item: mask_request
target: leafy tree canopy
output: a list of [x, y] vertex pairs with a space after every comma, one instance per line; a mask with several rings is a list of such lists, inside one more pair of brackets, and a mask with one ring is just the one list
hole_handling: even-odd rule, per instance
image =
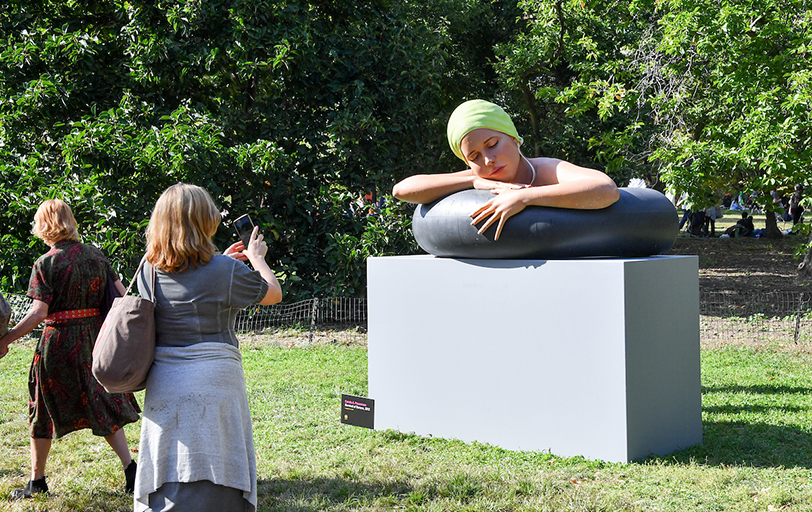
[[[465, 32], [484, 34], [487, 26], [504, 26], [491, 37], [505, 37], [517, 16], [503, 12], [501, 5], [451, 0], [425, 5], [388, 1], [168, 0], [164, 1], [16, 0], [0, 16], [0, 201], [3, 205], [0, 256], [0, 286], [23, 291], [33, 259], [46, 248], [31, 238], [30, 223], [37, 205], [46, 198], [61, 197], [73, 207], [86, 241], [102, 248], [125, 275], [131, 273], [144, 248], [143, 233], [152, 205], [164, 188], [180, 180], [204, 186], [231, 218], [249, 212], [270, 239], [270, 257], [289, 295], [364, 294], [365, 255], [414, 252], [415, 245], [407, 228], [381, 233], [390, 223], [408, 226], [409, 211], [396, 204], [375, 205], [372, 212], [391, 217], [383, 222], [352, 207], [366, 192], [383, 197], [395, 181], [420, 169], [429, 172], [446, 171], [451, 164], [442, 136], [447, 113], [472, 90], [487, 95], [493, 72], [486, 61], [476, 70], [458, 57], [494, 46], [487, 37], [472, 39]], [[222, 249], [235, 239], [226, 221], [215, 238]], [[346, 250], [352, 240], [366, 240], [361, 253]], [[338, 280], [332, 279], [336, 268], [349, 268]]]
[[[456, 104], [471, 98], [489, 99], [506, 106], [525, 138], [525, 153], [558, 157], [605, 170], [621, 185], [640, 176], [653, 186], [689, 193], [695, 208], [709, 206], [715, 193], [756, 191], [776, 230], [771, 192], [786, 193], [797, 183], [809, 184], [812, 90], [810, 14], [806, 0], [491, 0], [398, 1], [174, 0], [12, 0], [0, 17], [0, 288], [23, 291], [33, 259], [46, 249], [29, 234], [34, 211], [43, 198], [60, 197], [72, 204], [86, 241], [102, 248], [127, 278], [143, 252], [143, 233], [152, 205], [164, 188], [180, 180], [205, 186], [229, 217], [249, 212], [270, 239], [270, 259], [291, 299], [330, 294], [364, 294], [366, 256], [416, 251], [408, 226], [411, 210], [388, 197], [392, 183], [416, 172], [446, 172], [460, 167], [444, 142], [445, 122]], [[227, 221], [215, 237], [222, 249], [234, 239]]]

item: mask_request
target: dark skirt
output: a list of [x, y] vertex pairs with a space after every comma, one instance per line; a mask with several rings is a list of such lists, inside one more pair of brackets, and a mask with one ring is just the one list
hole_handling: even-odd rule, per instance
[[29, 375], [29, 409], [30, 433], [32, 438], [58, 438], [76, 430], [88, 428], [97, 436], [106, 436], [114, 433], [120, 428], [139, 419], [140, 409], [133, 394], [110, 394], [98, 383], [92, 374], [92, 350], [102, 321], [101, 317], [68, 320], [55, 324], [46, 324], [35, 352]]
[[149, 495], [149, 504], [151, 512], [254, 512], [254, 508], [248, 501], [243, 498], [243, 492], [237, 489], [215, 484], [209, 481], [203, 480], [188, 483], [170, 482], [165, 483], [155, 492]]

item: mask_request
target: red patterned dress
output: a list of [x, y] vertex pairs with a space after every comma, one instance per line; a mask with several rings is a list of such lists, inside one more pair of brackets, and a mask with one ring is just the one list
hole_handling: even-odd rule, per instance
[[[109, 394], [92, 376], [92, 350], [103, 320], [101, 316], [60, 320], [46, 320], [31, 366], [29, 376], [29, 409], [30, 433], [32, 438], [58, 438], [78, 429], [90, 428], [95, 435], [106, 436], [114, 433], [124, 425], [138, 420], [140, 409], [133, 394]], [[57, 312], [99, 308], [103, 301], [108, 275], [112, 275], [113, 270], [103, 254], [96, 248], [73, 241], [61, 241], [34, 263], [27, 296], [49, 304], [49, 317]]]

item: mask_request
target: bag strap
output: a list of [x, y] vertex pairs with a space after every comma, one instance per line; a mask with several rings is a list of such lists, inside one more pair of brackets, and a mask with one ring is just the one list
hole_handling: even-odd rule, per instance
[[[125, 296], [130, 294], [131, 290], [133, 286], [137, 281], [138, 277], [143, 266], [146, 261], [145, 255], [140, 262], [138, 267], [125, 293]], [[154, 267], [150, 263], [149, 270], [151, 283], [150, 288], [150, 293], [151, 297], [147, 300], [154, 302], [154, 297], [155, 293], [154, 289], [155, 285], [155, 271]]]

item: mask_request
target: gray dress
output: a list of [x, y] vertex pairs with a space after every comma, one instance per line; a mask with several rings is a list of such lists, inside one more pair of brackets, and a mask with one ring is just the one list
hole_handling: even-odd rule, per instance
[[[258, 272], [250, 270], [244, 263], [218, 254], [208, 264], [178, 273], [157, 272], [154, 297], [156, 325], [156, 360], [147, 382], [134, 500], [136, 511], [254, 511], [256, 504], [256, 469], [248, 405], [234, 325], [239, 310], [262, 300], [269, 286]], [[151, 296], [146, 268], [137, 278], [141, 296]], [[211, 440], [226, 440], [220, 443]]]

